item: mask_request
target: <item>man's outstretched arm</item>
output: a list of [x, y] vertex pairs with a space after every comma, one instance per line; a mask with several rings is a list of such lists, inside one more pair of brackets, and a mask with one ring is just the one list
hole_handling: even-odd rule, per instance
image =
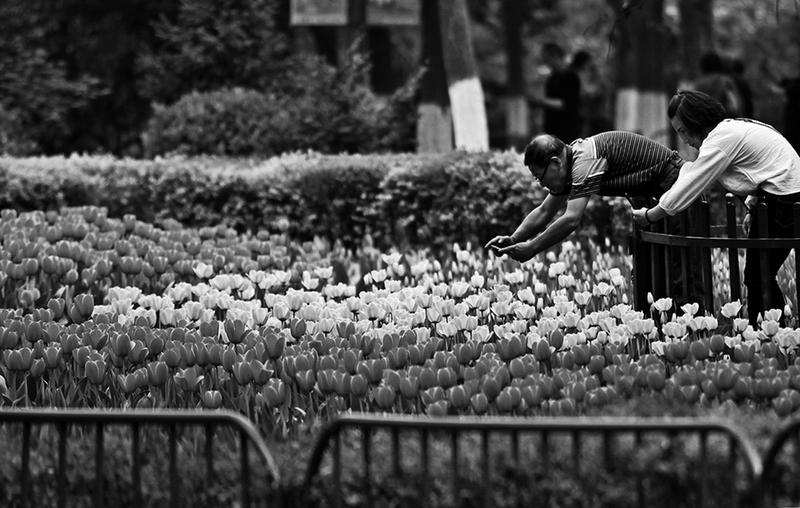
[[530, 240], [518, 243], [499, 249], [498, 254], [506, 254], [517, 261], [524, 262], [530, 259], [537, 254], [562, 241], [577, 228], [581, 220], [589, 199], [588, 196], [570, 200], [564, 214], [550, 224], [541, 234]]
[[567, 200], [567, 196], [555, 196], [548, 194], [542, 202], [527, 215], [516, 229], [510, 236], [500, 235], [495, 237], [486, 244], [485, 248], [499, 248], [506, 247], [531, 239], [544, 229]]

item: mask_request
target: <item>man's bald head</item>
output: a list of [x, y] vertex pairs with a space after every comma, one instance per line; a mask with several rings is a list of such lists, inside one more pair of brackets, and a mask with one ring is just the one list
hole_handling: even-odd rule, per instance
[[558, 138], [549, 134], [541, 134], [534, 137], [525, 149], [524, 158], [524, 164], [528, 167], [534, 166], [539, 167], [543, 167], [547, 165], [552, 157], [558, 157], [563, 151], [565, 147], [565, 143]]

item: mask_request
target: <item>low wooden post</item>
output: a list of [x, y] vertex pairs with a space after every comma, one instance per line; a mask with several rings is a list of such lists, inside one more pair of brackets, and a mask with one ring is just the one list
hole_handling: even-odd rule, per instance
[[[770, 274], [769, 261], [769, 249], [762, 249], [754, 252], [758, 253], [761, 281], [762, 281], [761, 289], [763, 297], [763, 310], [771, 309], [772, 304], [770, 290], [770, 286], [767, 282], [775, 275]], [[760, 201], [757, 206], [757, 214], [755, 218], [757, 221], [758, 231], [758, 238], [768, 238], [768, 208], [766, 202]]]
[[[703, 246], [700, 250], [700, 259], [698, 261], [701, 265], [701, 271], [704, 305], [707, 312], [713, 312], [713, 282], [711, 260], [711, 249]], [[697, 210], [698, 214], [697, 221], [697, 234], [706, 238], [711, 237], [710, 216], [710, 206], [707, 199], [703, 198], [698, 205]], [[688, 292], [686, 296], [691, 296]]]
[[647, 310], [648, 305], [647, 298], [647, 294], [650, 290], [652, 277], [651, 255], [651, 249], [641, 239], [641, 228], [634, 223], [632, 235], [630, 239], [630, 250], [633, 262], [633, 272], [632, 276], [634, 291], [634, 307], [638, 310]]
[[[730, 275], [730, 293], [731, 301], [737, 300], [741, 300], [741, 281], [740, 277], [738, 249], [732, 246], [728, 251]], [[732, 239], [737, 238], [738, 232], [736, 218], [736, 204], [734, 195], [730, 193], [726, 193], [726, 226], [727, 236]]]

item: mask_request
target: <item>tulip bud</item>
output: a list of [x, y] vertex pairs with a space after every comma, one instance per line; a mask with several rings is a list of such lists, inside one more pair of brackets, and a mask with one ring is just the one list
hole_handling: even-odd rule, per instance
[[61, 357], [61, 349], [53, 346], [48, 346], [44, 351], [43, 357], [45, 364], [48, 369], [53, 369], [58, 367], [60, 363]]
[[266, 403], [268, 407], [273, 408], [281, 406], [286, 401], [287, 393], [285, 385], [281, 380], [272, 378], [269, 381], [263, 392]]
[[156, 361], [149, 363], [146, 367], [149, 385], [160, 386], [166, 383], [169, 376], [169, 368], [164, 361]]
[[118, 383], [126, 395], [129, 395], [135, 391], [138, 387], [139, 380], [136, 374], [130, 374], [124, 375], [118, 374], [117, 377]]
[[105, 381], [106, 363], [102, 360], [88, 360], [84, 367], [86, 376], [93, 385], [102, 385]]
[[362, 397], [366, 395], [368, 390], [368, 383], [366, 377], [361, 374], [356, 374], [351, 377], [350, 384], [350, 392], [356, 397]]
[[489, 403], [488, 399], [485, 394], [481, 393], [475, 393], [470, 399], [470, 404], [472, 408], [476, 415], [480, 415], [485, 414], [488, 409]]
[[376, 389], [375, 395], [375, 399], [379, 407], [384, 410], [389, 410], [393, 408], [396, 396], [394, 389], [388, 386], [381, 386]]
[[202, 397], [202, 401], [205, 408], [214, 410], [215, 409], [219, 409], [222, 405], [223, 400], [221, 392], [217, 390], [208, 390], [203, 392]]
[[689, 347], [690, 352], [696, 360], [702, 361], [708, 357], [709, 353], [708, 347], [703, 340], [697, 340], [699, 341], [692, 342]]
[[230, 343], [235, 344], [241, 343], [245, 336], [246, 331], [247, 331], [245, 322], [237, 319], [235, 320], [226, 319], [224, 322], [223, 327]]

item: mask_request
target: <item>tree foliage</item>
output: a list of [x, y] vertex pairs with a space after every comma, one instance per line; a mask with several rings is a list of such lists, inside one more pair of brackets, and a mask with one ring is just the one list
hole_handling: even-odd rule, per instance
[[62, 148], [57, 141], [69, 132], [68, 118], [71, 113], [85, 108], [90, 101], [103, 93], [97, 78], [87, 74], [69, 71], [65, 61], [55, 56], [49, 48], [49, 39], [59, 28], [55, 20], [48, 15], [45, 2], [21, 0], [6, 0], [0, 4], [0, 62], [0, 111], [4, 112], [0, 128], [0, 151], [23, 154], [40, 149], [48, 150]]
[[181, 0], [177, 14], [173, 20], [163, 16], [153, 24], [157, 41], [150, 51], [140, 56], [138, 60], [141, 89], [144, 95], [154, 101], [163, 103], [173, 102], [185, 93], [192, 91], [210, 91], [218, 88], [235, 86], [258, 89], [270, 89], [279, 75], [285, 71], [290, 50], [286, 37], [275, 29], [275, 17], [278, 10], [278, 0]]

